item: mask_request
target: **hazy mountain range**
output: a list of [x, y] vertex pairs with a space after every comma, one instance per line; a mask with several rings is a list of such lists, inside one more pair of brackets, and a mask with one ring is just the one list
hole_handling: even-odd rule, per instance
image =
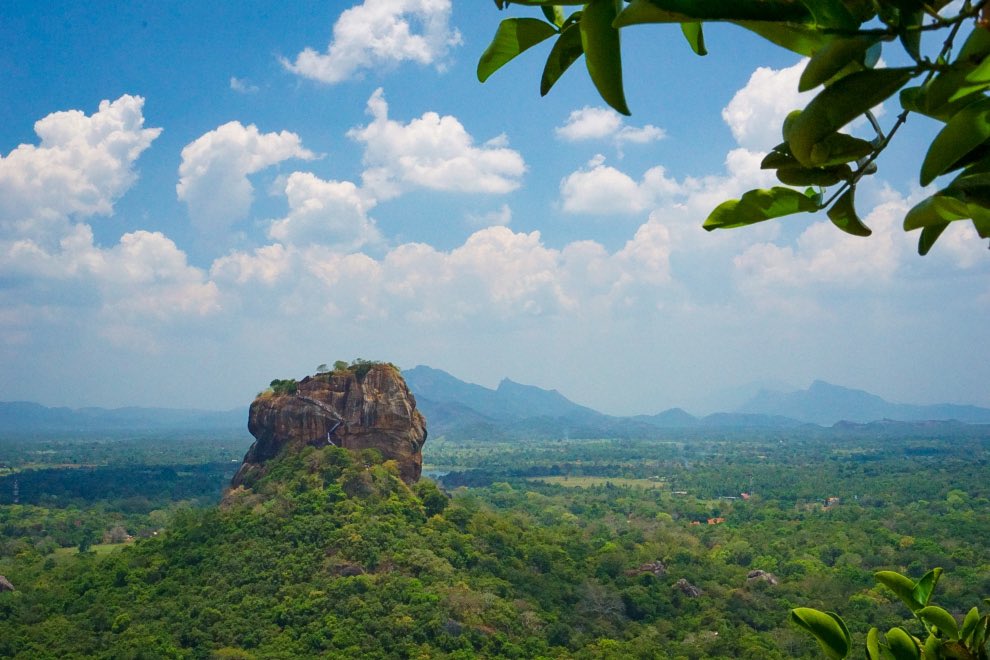
[[532, 436], [567, 437], [649, 437], [657, 434], [658, 429], [723, 428], [786, 428], [807, 425], [831, 426], [840, 422], [862, 424], [887, 420], [902, 422], [954, 421], [970, 424], [990, 424], [990, 409], [948, 404], [922, 406], [890, 403], [873, 394], [816, 381], [808, 389], [792, 392], [762, 390], [736, 410], [697, 417], [677, 407], [656, 414], [627, 417], [610, 416], [572, 402], [558, 392], [504, 380], [494, 389], [464, 382], [443, 371], [424, 366], [419, 366], [403, 373], [428, 421], [431, 434], [457, 436], [514, 436], [527, 433]]
[[[814, 425], [821, 427], [900, 422], [914, 425], [935, 420], [968, 424], [990, 424], [990, 409], [956, 404], [914, 405], [891, 403], [871, 393], [816, 381], [806, 390], [779, 392], [763, 389], [737, 409], [698, 417], [676, 407], [653, 415], [622, 417], [607, 415], [569, 400], [558, 392], [504, 379], [495, 390], [463, 381], [441, 370], [420, 366], [403, 372], [406, 380], [426, 418], [431, 436], [488, 438], [653, 437], [671, 429], [734, 429], [757, 428], [782, 429]], [[0, 432], [94, 432], [105, 431], [234, 430], [246, 428], [247, 408], [219, 411], [129, 407], [116, 409], [90, 408], [52, 408], [29, 402], [0, 402]]]

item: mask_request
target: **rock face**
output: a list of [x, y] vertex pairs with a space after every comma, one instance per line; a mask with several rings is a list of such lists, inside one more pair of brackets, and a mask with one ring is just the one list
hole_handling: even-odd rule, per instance
[[770, 586], [775, 586], [779, 584], [779, 579], [772, 573], [759, 569], [751, 570], [747, 575], [747, 582], [755, 582], [762, 581], [767, 582]]
[[675, 588], [679, 590], [687, 596], [693, 598], [701, 596], [703, 593], [701, 589], [691, 584], [685, 579], [681, 577], [674, 585]]
[[363, 373], [347, 370], [307, 377], [298, 383], [294, 393], [262, 393], [250, 406], [248, 429], [256, 439], [231, 483], [231, 487], [248, 486], [266, 473], [266, 463], [284, 451], [301, 450], [307, 446], [325, 446], [329, 444], [355, 451], [371, 448], [379, 450], [386, 460], [396, 460], [403, 480], [411, 484], [419, 479], [422, 467], [422, 448], [427, 436], [425, 420], [398, 369], [389, 364], [375, 364]]
[[15, 589], [12, 583], [4, 576], [0, 574], [0, 592], [9, 591], [14, 591]]

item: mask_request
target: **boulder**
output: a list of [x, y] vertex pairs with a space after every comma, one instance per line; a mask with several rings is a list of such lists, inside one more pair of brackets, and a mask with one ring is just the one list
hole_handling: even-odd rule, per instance
[[762, 581], [767, 582], [770, 586], [775, 586], [779, 584], [779, 579], [772, 573], [759, 569], [751, 571], [747, 574], [747, 582], [755, 582]]
[[701, 589], [691, 584], [685, 579], [681, 578], [673, 585], [675, 587], [687, 596], [692, 598], [701, 596], [703, 592]]
[[402, 479], [411, 485], [420, 478], [422, 467], [422, 447], [427, 437], [425, 418], [416, 408], [416, 402], [398, 369], [392, 365], [376, 363], [361, 369], [343, 369], [307, 377], [297, 383], [261, 393], [250, 406], [248, 429], [255, 438], [231, 484], [232, 489], [242, 486], [249, 487], [267, 472], [266, 463], [286, 451], [300, 451], [306, 447], [333, 445], [357, 452], [366, 449], [377, 449], [385, 459], [397, 461]]

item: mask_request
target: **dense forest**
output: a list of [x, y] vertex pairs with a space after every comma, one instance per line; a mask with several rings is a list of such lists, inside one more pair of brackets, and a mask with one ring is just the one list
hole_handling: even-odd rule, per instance
[[664, 441], [600, 440], [509, 442], [430, 439], [424, 450], [429, 477], [409, 488], [373, 450], [357, 455], [331, 446], [284, 457], [253, 490], [239, 489], [217, 502], [247, 444], [244, 439], [169, 438], [33, 438], [0, 440], [0, 571], [16, 589], [0, 593], [0, 656], [20, 658], [90, 657], [149, 658], [448, 657], [587, 658], [821, 658], [817, 643], [787, 620], [791, 607], [806, 606], [835, 611], [847, 622], [859, 649], [869, 626], [918, 628], [894, 593], [874, 580], [876, 570], [895, 570], [917, 578], [936, 565], [946, 569], [935, 599], [958, 618], [990, 592], [989, 485], [990, 428], [975, 426], [877, 426], [852, 428], [673, 432]]

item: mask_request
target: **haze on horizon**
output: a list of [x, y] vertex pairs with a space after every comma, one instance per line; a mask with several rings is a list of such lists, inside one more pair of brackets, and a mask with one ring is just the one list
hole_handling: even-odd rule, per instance
[[727, 392], [757, 384], [804, 389], [815, 379], [872, 392], [892, 402], [990, 405], [990, 362], [985, 355], [990, 317], [990, 255], [967, 226], [952, 227], [925, 259], [899, 227], [904, 210], [923, 195], [911, 168], [932, 127], [914, 121], [857, 198], [875, 235], [865, 241], [837, 232], [823, 215], [708, 235], [699, 226], [714, 204], [772, 180], [757, 164], [778, 139], [779, 122], [796, 104], [797, 59], [728, 27], [710, 31], [708, 58], [691, 55], [676, 29], [629, 31], [623, 45], [631, 119], [604, 109], [584, 76], [566, 75], [547, 98], [538, 97], [539, 56], [511, 64], [480, 86], [474, 66], [503, 15], [490, 6], [397, 0], [260, 10], [225, 1], [176, 9], [153, 4], [110, 7], [14, 0], [5, 6], [0, 67], [0, 360], [0, 401], [27, 400], [49, 405], [117, 407], [127, 405], [226, 409], [245, 404], [274, 377], [302, 377], [323, 362], [359, 357], [443, 369], [464, 380], [494, 388], [502, 377], [559, 391], [576, 402], [610, 414], [654, 413], [677, 405], [696, 412]]

